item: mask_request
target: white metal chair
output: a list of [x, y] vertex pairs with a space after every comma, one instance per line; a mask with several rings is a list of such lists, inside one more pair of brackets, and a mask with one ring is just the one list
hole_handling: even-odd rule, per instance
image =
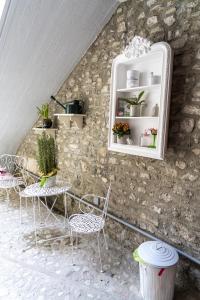
[[77, 234], [76, 235], [76, 245], [77, 243], [77, 235], [83, 234], [87, 235], [88, 234], [97, 234], [97, 242], [100, 261], [101, 271], [103, 273], [102, 262], [100, 244], [100, 232], [102, 231], [103, 233], [106, 249], [108, 249], [104, 228], [107, 214], [108, 205], [110, 194], [111, 188], [111, 184], [108, 189], [108, 191], [106, 197], [101, 197], [94, 195], [89, 194], [82, 197], [81, 200], [88, 200], [86, 201], [99, 197], [97, 198], [101, 200], [99, 201], [104, 201], [102, 212], [98, 214], [99, 213], [93, 213], [95, 209], [88, 205], [84, 204], [84, 206], [86, 210], [81, 207], [81, 201], [79, 203], [79, 208], [81, 212], [80, 214], [74, 214], [69, 217], [69, 226], [72, 239], [72, 256], [73, 254], [73, 233]]
[[21, 185], [24, 184], [25, 178], [25, 173], [26, 161], [24, 157], [14, 155], [6, 154], [2, 154], [4, 155], [0, 155], [0, 168], [2, 168], [9, 174], [4, 177], [2, 176], [0, 179], [0, 189], [2, 189], [6, 190], [7, 198], [8, 202], [9, 200], [9, 192], [12, 188], [13, 189], [17, 192], [18, 192], [17, 188]]

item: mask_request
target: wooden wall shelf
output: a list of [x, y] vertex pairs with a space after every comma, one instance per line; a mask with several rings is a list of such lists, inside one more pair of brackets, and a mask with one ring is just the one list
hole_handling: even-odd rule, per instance
[[65, 118], [67, 123], [67, 127], [70, 128], [72, 127], [73, 123], [76, 125], [76, 128], [81, 129], [82, 129], [83, 125], [83, 118], [87, 115], [83, 114], [55, 114], [53, 115], [59, 118]]
[[50, 135], [54, 138], [55, 138], [56, 134], [57, 128], [46, 128], [38, 127], [34, 127], [33, 129], [36, 134], [43, 134], [41, 133], [45, 132]]

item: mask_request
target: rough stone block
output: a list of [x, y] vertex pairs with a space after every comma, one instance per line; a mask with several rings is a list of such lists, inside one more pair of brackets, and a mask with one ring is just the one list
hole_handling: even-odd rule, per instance
[[157, 16], [153, 16], [147, 19], [147, 24], [150, 28], [151, 27], [156, 24], [158, 23], [158, 19]]
[[187, 114], [196, 115], [200, 115], [200, 108], [195, 106], [190, 105], [186, 105], [183, 109], [183, 112]]
[[184, 170], [186, 167], [186, 163], [183, 161], [176, 161], [176, 165], [179, 169]]
[[118, 34], [119, 33], [127, 31], [126, 30], [126, 23], [124, 22], [122, 22], [118, 25], [117, 30]]
[[169, 27], [173, 25], [175, 23], [175, 19], [174, 16], [168, 16], [170, 17], [166, 17], [164, 20], [164, 23], [168, 25]]
[[190, 118], [188, 118], [182, 121], [181, 122], [180, 127], [183, 132], [190, 133], [193, 131], [195, 123], [194, 119]]
[[152, 5], [156, 4], [157, 0], [148, 0], [147, 2], [147, 6], [151, 7]]
[[27, 160], [27, 170], [28, 170], [33, 173], [36, 174], [38, 174], [38, 166], [37, 162], [35, 158], [30, 158], [30, 156]]
[[165, 11], [165, 15], [170, 15], [175, 13], [176, 11], [176, 7], [171, 7]]
[[171, 41], [171, 46], [175, 49], [183, 48], [185, 45], [188, 39], [188, 37], [186, 33], [185, 35], [180, 38], [175, 40], [172, 42]]

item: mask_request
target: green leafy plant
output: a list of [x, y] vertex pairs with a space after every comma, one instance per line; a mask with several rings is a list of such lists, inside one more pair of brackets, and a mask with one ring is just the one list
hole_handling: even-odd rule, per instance
[[138, 105], [142, 105], [140, 104], [145, 103], [145, 100], [142, 100], [143, 94], [144, 96], [144, 91], [141, 91], [138, 96], [136, 96], [128, 98], [121, 98], [119, 99], [126, 102], [130, 105], [128, 106]]
[[43, 132], [42, 136], [38, 137], [37, 144], [38, 142], [38, 151], [37, 160], [41, 177], [41, 186], [43, 186], [48, 178], [52, 176], [56, 175], [57, 171], [56, 156], [56, 150], [54, 138], [48, 135], [44, 132]]
[[40, 107], [42, 108], [37, 107], [38, 113], [38, 115], [42, 117], [44, 119], [48, 119], [49, 117], [49, 104], [44, 104]]

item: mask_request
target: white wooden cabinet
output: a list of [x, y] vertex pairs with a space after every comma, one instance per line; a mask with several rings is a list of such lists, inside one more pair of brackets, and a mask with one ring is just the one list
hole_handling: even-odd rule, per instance
[[[127, 58], [123, 53], [114, 59], [112, 67], [111, 90], [110, 116], [109, 123], [109, 134], [108, 149], [112, 151], [147, 157], [158, 159], [163, 159], [167, 143], [169, 111], [171, 86], [172, 68], [172, 51], [169, 45], [163, 41], [152, 45], [151, 47], [151, 51], [144, 55], [136, 58]], [[128, 113], [120, 115], [118, 110], [119, 108], [119, 98], [129, 98], [138, 95], [140, 91], [145, 91], [145, 108], [142, 116], [132, 117], [127, 114]], [[116, 138], [113, 134], [112, 129], [116, 122], [127, 122], [131, 130], [132, 145], [124, 144], [119, 144], [116, 142]], [[145, 130], [152, 128], [157, 129], [156, 148], [153, 148], [141, 146], [141, 136], [145, 131]], [[140, 79], [139, 86], [130, 88], [127, 88], [127, 70], [138, 70], [141, 76]], [[160, 76], [160, 82], [154, 84], [152, 83], [144, 85], [141, 79], [148, 72], [153, 72], [153, 75]], [[153, 116], [153, 109], [157, 103], [159, 110], [157, 117]]]

